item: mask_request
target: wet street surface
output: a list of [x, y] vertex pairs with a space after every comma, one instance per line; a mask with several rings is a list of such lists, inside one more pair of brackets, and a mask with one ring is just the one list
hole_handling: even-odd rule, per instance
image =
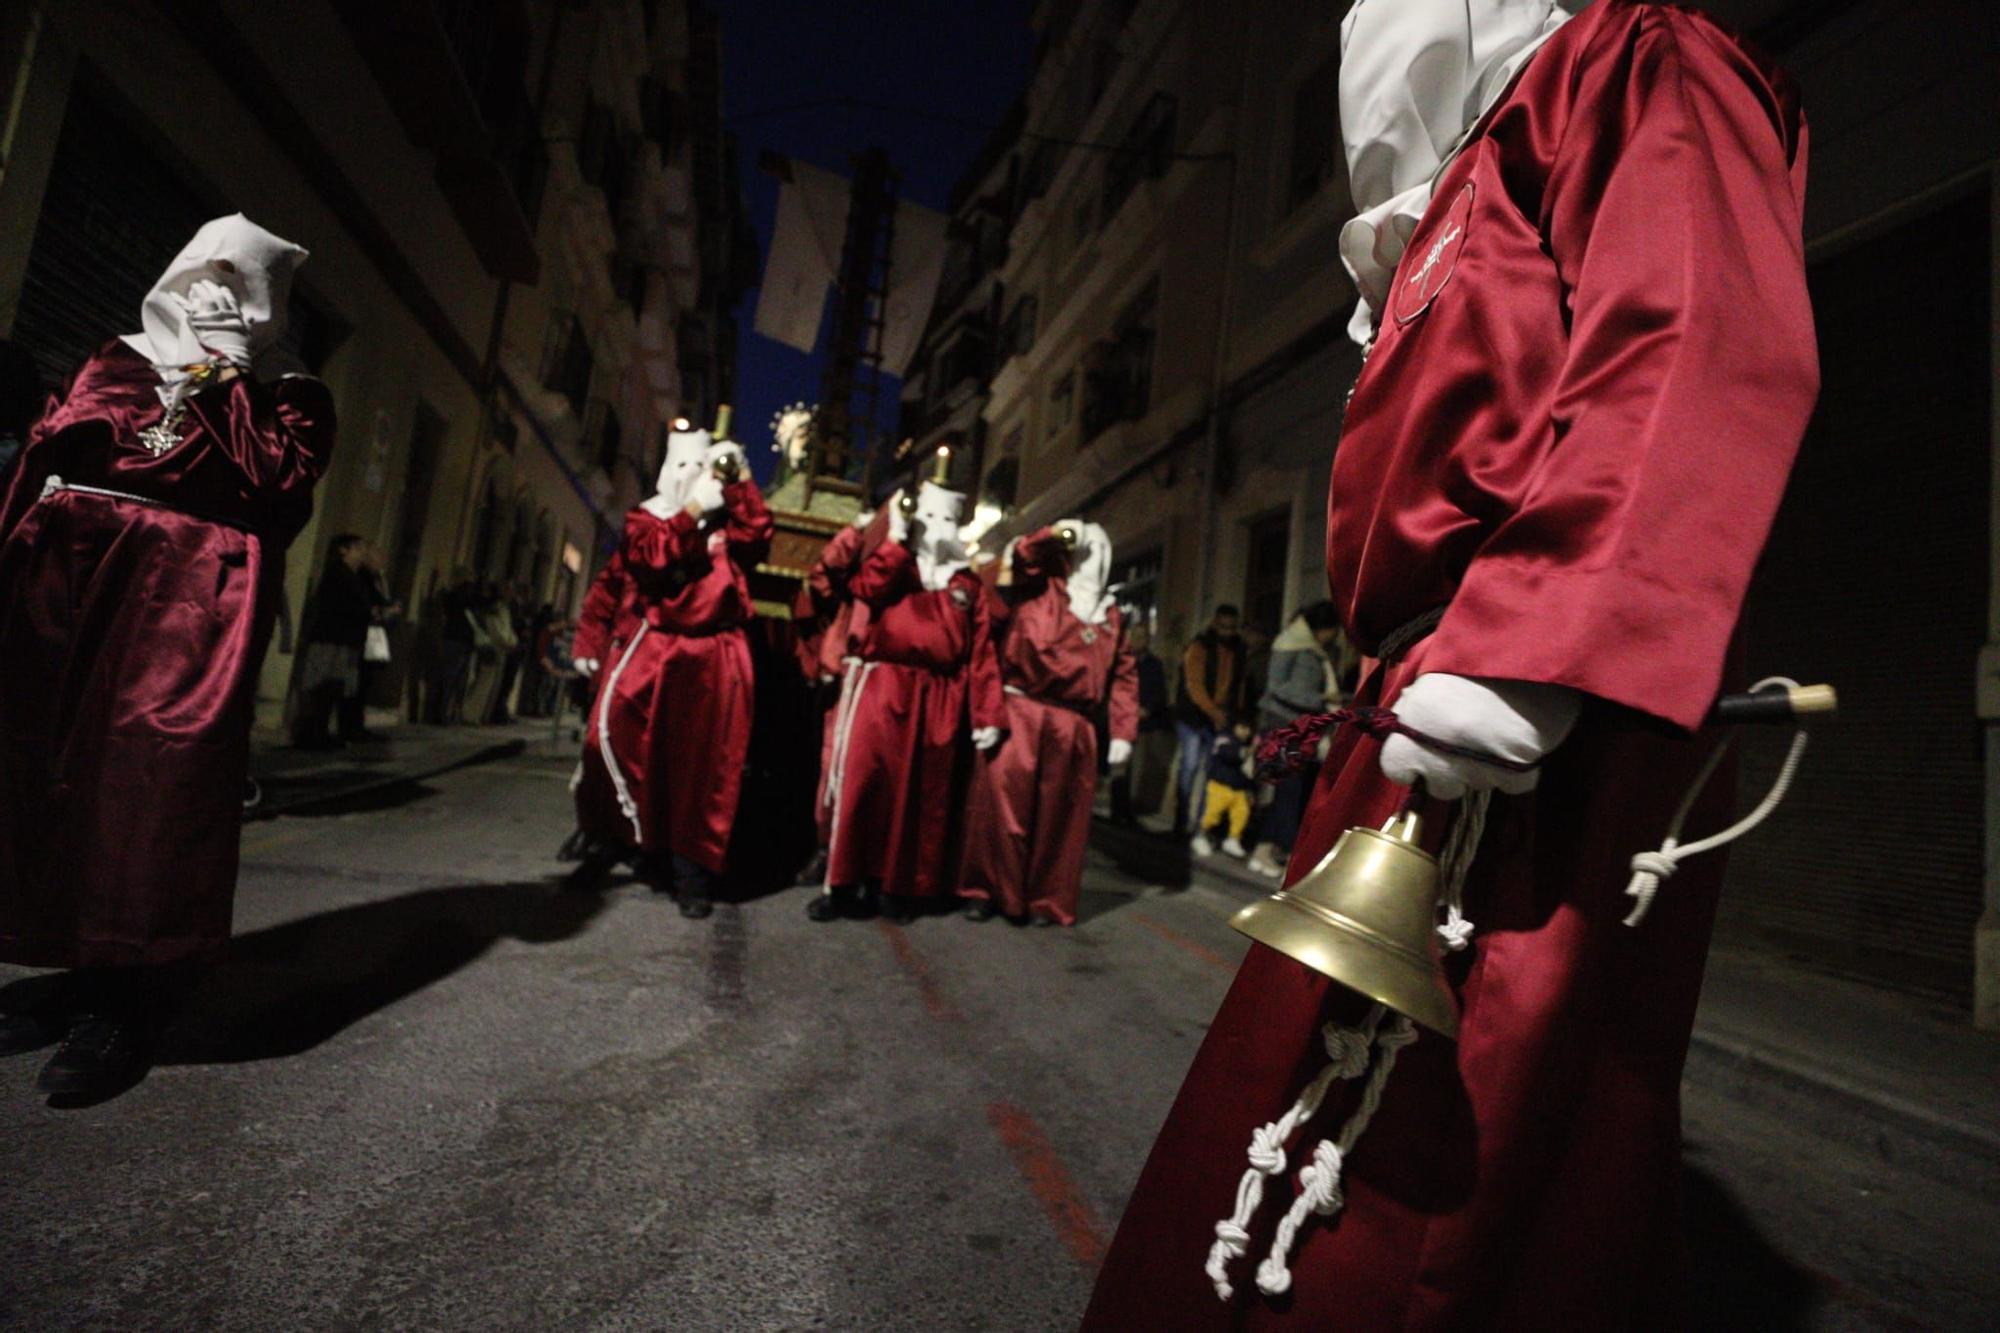
[[[807, 922], [804, 889], [732, 904], [695, 923], [637, 883], [594, 898], [559, 892], [554, 850], [569, 830], [568, 761], [530, 753], [248, 826], [234, 955], [169, 1034], [145, 1083], [100, 1107], [54, 1111], [32, 1095], [36, 1056], [0, 1063], [0, 1323], [8, 1328], [1057, 1329], [1074, 1326], [1128, 1190], [1245, 944], [1225, 923], [1244, 897], [1216, 886], [1151, 886], [1094, 855], [1077, 930], [1034, 930], [941, 917], [909, 925]], [[1845, 1148], [1802, 1140], [1781, 1119], [1690, 1088], [1688, 1196], [1697, 1303], [1704, 1327], [1853, 1329], [1976, 1328], [1993, 1309], [2000, 1250], [1989, 1202]]]

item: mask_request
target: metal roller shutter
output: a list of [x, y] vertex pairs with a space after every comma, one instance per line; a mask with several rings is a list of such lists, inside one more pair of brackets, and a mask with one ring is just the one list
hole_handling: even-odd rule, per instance
[[[138, 330], [141, 301], [159, 275], [201, 223], [235, 208], [215, 203], [132, 127], [138, 119], [93, 73], [84, 68], [72, 84], [26, 268], [12, 338], [35, 357], [46, 385], [62, 385], [79, 363], [109, 338]], [[332, 326], [310, 299], [295, 289], [284, 345], [316, 369], [333, 341]]]
[[[1840, 719], [1816, 732], [1800, 781], [1779, 815], [1733, 850], [1721, 918], [1725, 932], [1775, 942], [1810, 960], [1898, 985], [1963, 996], [1971, 990], [1973, 929], [1981, 904], [1984, 763], [1973, 690], [1975, 661], [1986, 634], [1990, 485], [1990, 222], [1983, 192], [1818, 264], [1810, 273], [1824, 370], [1821, 401], [1744, 615], [1749, 670], [1831, 681], [1843, 695]], [[1746, 802], [1768, 784], [1787, 738], [1781, 734], [1748, 737], [1742, 783]]]

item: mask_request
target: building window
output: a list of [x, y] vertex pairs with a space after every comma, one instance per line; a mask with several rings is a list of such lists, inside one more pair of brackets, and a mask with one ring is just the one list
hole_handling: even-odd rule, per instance
[[1032, 347], [1035, 339], [1038, 314], [1038, 303], [1035, 295], [1024, 295], [1017, 300], [1009, 313], [1001, 335], [1001, 349], [1003, 357], [1023, 355]]
[[580, 320], [571, 315], [552, 325], [550, 339], [545, 351], [542, 381], [544, 387], [562, 393], [568, 401], [572, 411], [580, 413], [584, 410], [594, 369], [592, 353]]
[[1004, 509], [1013, 506], [1018, 491], [1019, 477], [1019, 460], [1013, 456], [1004, 457], [988, 472], [982, 487], [982, 499]]
[[1114, 562], [1110, 574], [1110, 589], [1129, 626], [1143, 624], [1150, 630], [1155, 628], [1160, 581], [1164, 571], [1164, 555], [1161, 548], [1155, 547]]
[[1343, 149], [1339, 129], [1339, 57], [1331, 56], [1306, 77], [1293, 94], [1291, 144], [1285, 211], [1288, 215], [1309, 201], [1336, 175]]
[[1061, 377], [1050, 391], [1046, 434], [1052, 438], [1061, 433], [1069, 425], [1074, 413], [1074, 404], [1076, 373], [1073, 369]]
[[[598, 463], [606, 475], [615, 478], [620, 460], [622, 447], [622, 422], [617, 411], [608, 404], [603, 404], [602, 420], [598, 430]], [[640, 481], [643, 490], [646, 479], [642, 474]]]
[[1109, 336], [1088, 348], [1083, 368], [1082, 434], [1086, 443], [1117, 423], [1142, 418], [1149, 407], [1152, 358], [1156, 338], [1157, 280], [1153, 281], [1121, 312]]
[[1107, 221], [1114, 217], [1142, 180], [1160, 178], [1171, 165], [1175, 144], [1176, 100], [1169, 94], [1156, 93], [1146, 104], [1105, 166], [1101, 217]]

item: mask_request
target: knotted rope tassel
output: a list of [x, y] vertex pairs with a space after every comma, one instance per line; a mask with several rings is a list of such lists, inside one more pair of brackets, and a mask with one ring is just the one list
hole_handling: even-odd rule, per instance
[[[1761, 802], [1738, 822], [1714, 835], [1683, 845], [1679, 840], [1686, 819], [1729, 748], [1730, 740], [1725, 739], [1712, 751], [1679, 806], [1659, 850], [1636, 853], [1631, 862], [1633, 877], [1624, 893], [1635, 902], [1623, 925], [1636, 928], [1645, 918], [1662, 883], [1676, 873], [1682, 860], [1726, 845], [1753, 830], [1779, 806], [1796, 777], [1808, 742], [1808, 732], [1802, 727], [1796, 730], [1773, 784]], [[1758, 682], [1751, 690], [1752, 694], [1773, 687], [1798, 688], [1797, 682], [1785, 677], [1771, 677]]]
[[1436, 928], [1447, 949], [1459, 953], [1470, 946], [1475, 926], [1463, 913], [1464, 887], [1484, 833], [1492, 797], [1491, 790], [1478, 790], [1466, 796], [1441, 854], [1441, 881], [1440, 902], [1446, 918]]
[[1217, 1239], [1212, 1245], [1204, 1268], [1220, 1299], [1228, 1301], [1235, 1291], [1228, 1278], [1228, 1265], [1247, 1254], [1250, 1238], [1247, 1227], [1261, 1205], [1267, 1180], [1284, 1172], [1287, 1162], [1284, 1148], [1299, 1126], [1316, 1114], [1331, 1084], [1338, 1079], [1354, 1079], [1367, 1071], [1373, 1042], [1387, 1012], [1380, 1004], [1372, 1006], [1359, 1026], [1348, 1027], [1328, 1021], [1320, 1030], [1329, 1062], [1300, 1094], [1292, 1107], [1282, 1117], [1255, 1130], [1248, 1151], [1249, 1168], [1239, 1182], [1234, 1212], [1214, 1226]]
[[1292, 1284], [1288, 1261], [1299, 1231], [1310, 1215], [1333, 1216], [1344, 1204], [1341, 1174], [1345, 1159], [1366, 1130], [1378, 1108], [1386, 1081], [1397, 1062], [1399, 1051], [1416, 1040], [1417, 1034], [1411, 1020], [1399, 1014], [1393, 1017], [1374, 1043], [1379, 1053], [1364, 1087], [1360, 1102], [1336, 1138], [1316, 1144], [1311, 1163], [1300, 1172], [1300, 1194], [1277, 1228], [1270, 1253], [1259, 1266], [1256, 1279], [1259, 1290], [1269, 1297], [1285, 1294]]

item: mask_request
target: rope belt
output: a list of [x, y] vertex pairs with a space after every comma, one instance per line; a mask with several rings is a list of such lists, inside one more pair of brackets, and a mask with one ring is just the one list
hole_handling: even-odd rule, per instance
[[253, 536], [259, 535], [255, 529], [240, 521], [223, 518], [169, 503], [154, 497], [67, 481], [59, 475], [52, 474], [45, 479], [38, 497], [38, 501], [46, 501], [56, 494], [64, 492], [137, 504], [209, 523], [231, 528]]

